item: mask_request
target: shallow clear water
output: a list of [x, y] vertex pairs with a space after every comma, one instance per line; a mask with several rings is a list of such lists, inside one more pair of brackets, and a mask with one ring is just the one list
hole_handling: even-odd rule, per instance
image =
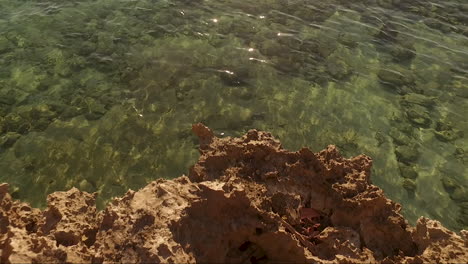
[[220, 135], [237, 136], [252, 128], [270, 131], [291, 151], [307, 145], [317, 152], [328, 144], [336, 144], [346, 157], [365, 153], [374, 159], [373, 182], [384, 189], [388, 197], [403, 204], [405, 216], [412, 222], [422, 215], [436, 219], [454, 230], [468, 227], [468, 139], [468, 119], [468, 4], [465, 0], [439, 1], [380, 0], [346, 1], [226, 0], [122, 1], [114, 0], [80, 1], [22, 1], [0, 0], [0, 181], [9, 183], [14, 196], [38, 206], [44, 206], [46, 194], [74, 186], [89, 192], [98, 192], [100, 206], [112, 196], [121, 195], [129, 188], [136, 189], [159, 177], [172, 178], [185, 173], [198, 157], [196, 139], [190, 133], [191, 123], [204, 122]]

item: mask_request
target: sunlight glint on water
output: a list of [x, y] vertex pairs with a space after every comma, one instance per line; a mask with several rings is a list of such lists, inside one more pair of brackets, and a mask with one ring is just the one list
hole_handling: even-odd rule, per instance
[[421, 215], [437, 219], [454, 230], [468, 227], [467, 119], [468, 101], [468, 5], [462, 1], [445, 1], [438, 3], [427, 1], [292, 1], [271, 0], [253, 1], [183, 1], [119, 1], [115, 0], [79, 1], [20, 1], [0, 0], [0, 181], [10, 183], [13, 196], [40, 206], [44, 206], [46, 194], [75, 186], [86, 191], [99, 193], [98, 200], [100, 207], [111, 197], [122, 194], [129, 188], [136, 189], [159, 177], [173, 178], [186, 172], [198, 157], [196, 138], [190, 132], [191, 123], [202, 122], [213, 128], [218, 135], [237, 136], [252, 128], [270, 131], [291, 151], [306, 145], [316, 152], [330, 144], [336, 144], [347, 157], [365, 153], [374, 159], [373, 182], [384, 189], [390, 198], [403, 204], [403, 213], [412, 223]]

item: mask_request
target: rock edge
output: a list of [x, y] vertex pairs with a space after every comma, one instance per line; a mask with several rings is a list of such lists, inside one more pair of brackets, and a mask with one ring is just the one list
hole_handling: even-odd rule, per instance
[[201, 156], [188, 175], [169, 180], [159, 179], [136, 191], [129, 190], [123, 197], [116, 198], [102, 211], [98, 212], [95, 206], [96, 194], [86, 193], [74, 188], [66, 192], [54, 192], [47, 197], [48, 207], [42, 211], [12, 198], [8, 192], [8, 184], [0, 184], [0, 263], [239, 263], [468, 263], [468, 231], [464, 230], [457, 234], [443, 227], [439, 222], [421, 217], [415, 227], [410, 226], [400, 213], [401, 206], [385, 197], [383, 191], [370, 182], [371, 159], [363, 154], [348, 160], [342, 157], [334, 145], [316, 153], [304, 148], [296, 152], [286, 151], [270, 133], [252, 130], [240, 138], [217, 138], [210, 129], [201, 124], [195, 124], [191, 130], [199, 137]]

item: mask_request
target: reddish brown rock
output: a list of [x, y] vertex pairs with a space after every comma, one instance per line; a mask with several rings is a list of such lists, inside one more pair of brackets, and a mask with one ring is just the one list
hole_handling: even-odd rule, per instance
[[383, 191], [370, 183], [371, 158], [362, 155], [351, 159], [344, 159], [333, 145], [316, 154], [305, 148], [293, 153], [282, 148], [281, 144], [268, 133], [252, 130], [240, 138], [218, 138], [206, 127], [198, 123], [192, 129], [200, 138], [200, 159], [190, 170], [190, 174], [173, 180], [158, 179], [138, 191], [128, 191], [123, 197], [114, 199], [102, 212], [96, 212], [95, 195], [74, 189], [49, 195], [47, 210], [41, 211], [11, 198], [6, 184], [0, 185], [0, 263], [244, 263], [271, 263], [278, 262], [311, 263], [468, 263], [468, 231], [462, 231], [458, 234], [448, 230], [435, 221], [420, 218], [416, 227], [410, 227], [400, 213], [401, 206], [384, 197]]

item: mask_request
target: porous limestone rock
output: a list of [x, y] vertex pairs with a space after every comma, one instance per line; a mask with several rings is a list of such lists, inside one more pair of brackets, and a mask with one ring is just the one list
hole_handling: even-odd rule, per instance
[[416, 227], [410, 226], [400, 213], [401, 206], [386, 198], [380, 188], [370, 183], [372, 160], [365, 155], [344, 159], [333, 145], [315, 154], [306, 147], [296, 152], [287, 151], [269, 133], [252, 130], [240, 138], [217, 138], [211, 130], [200, 124], [195, 124], [193, 130], [200, 140], [200, 159], [190, 170], [189, 175], [170, 180], [160, 178], [137, 191], [129, 190], [123, 197], [115, 198], [103, 211], [97, 212], [95, 205], [95, 194], [86, 193], [74, 188], [66, 192], [57, 192], [49, 195], [47, 208], [43, 211], [13, 199], [8, 192], [8, 184], [0, 184], [0, 263], [261, 263], [447, 263], [466, 263], [468, 259], [468, 233], [464, 230], [457, 234], [443, 227], [439, 222], [420, 217]]

